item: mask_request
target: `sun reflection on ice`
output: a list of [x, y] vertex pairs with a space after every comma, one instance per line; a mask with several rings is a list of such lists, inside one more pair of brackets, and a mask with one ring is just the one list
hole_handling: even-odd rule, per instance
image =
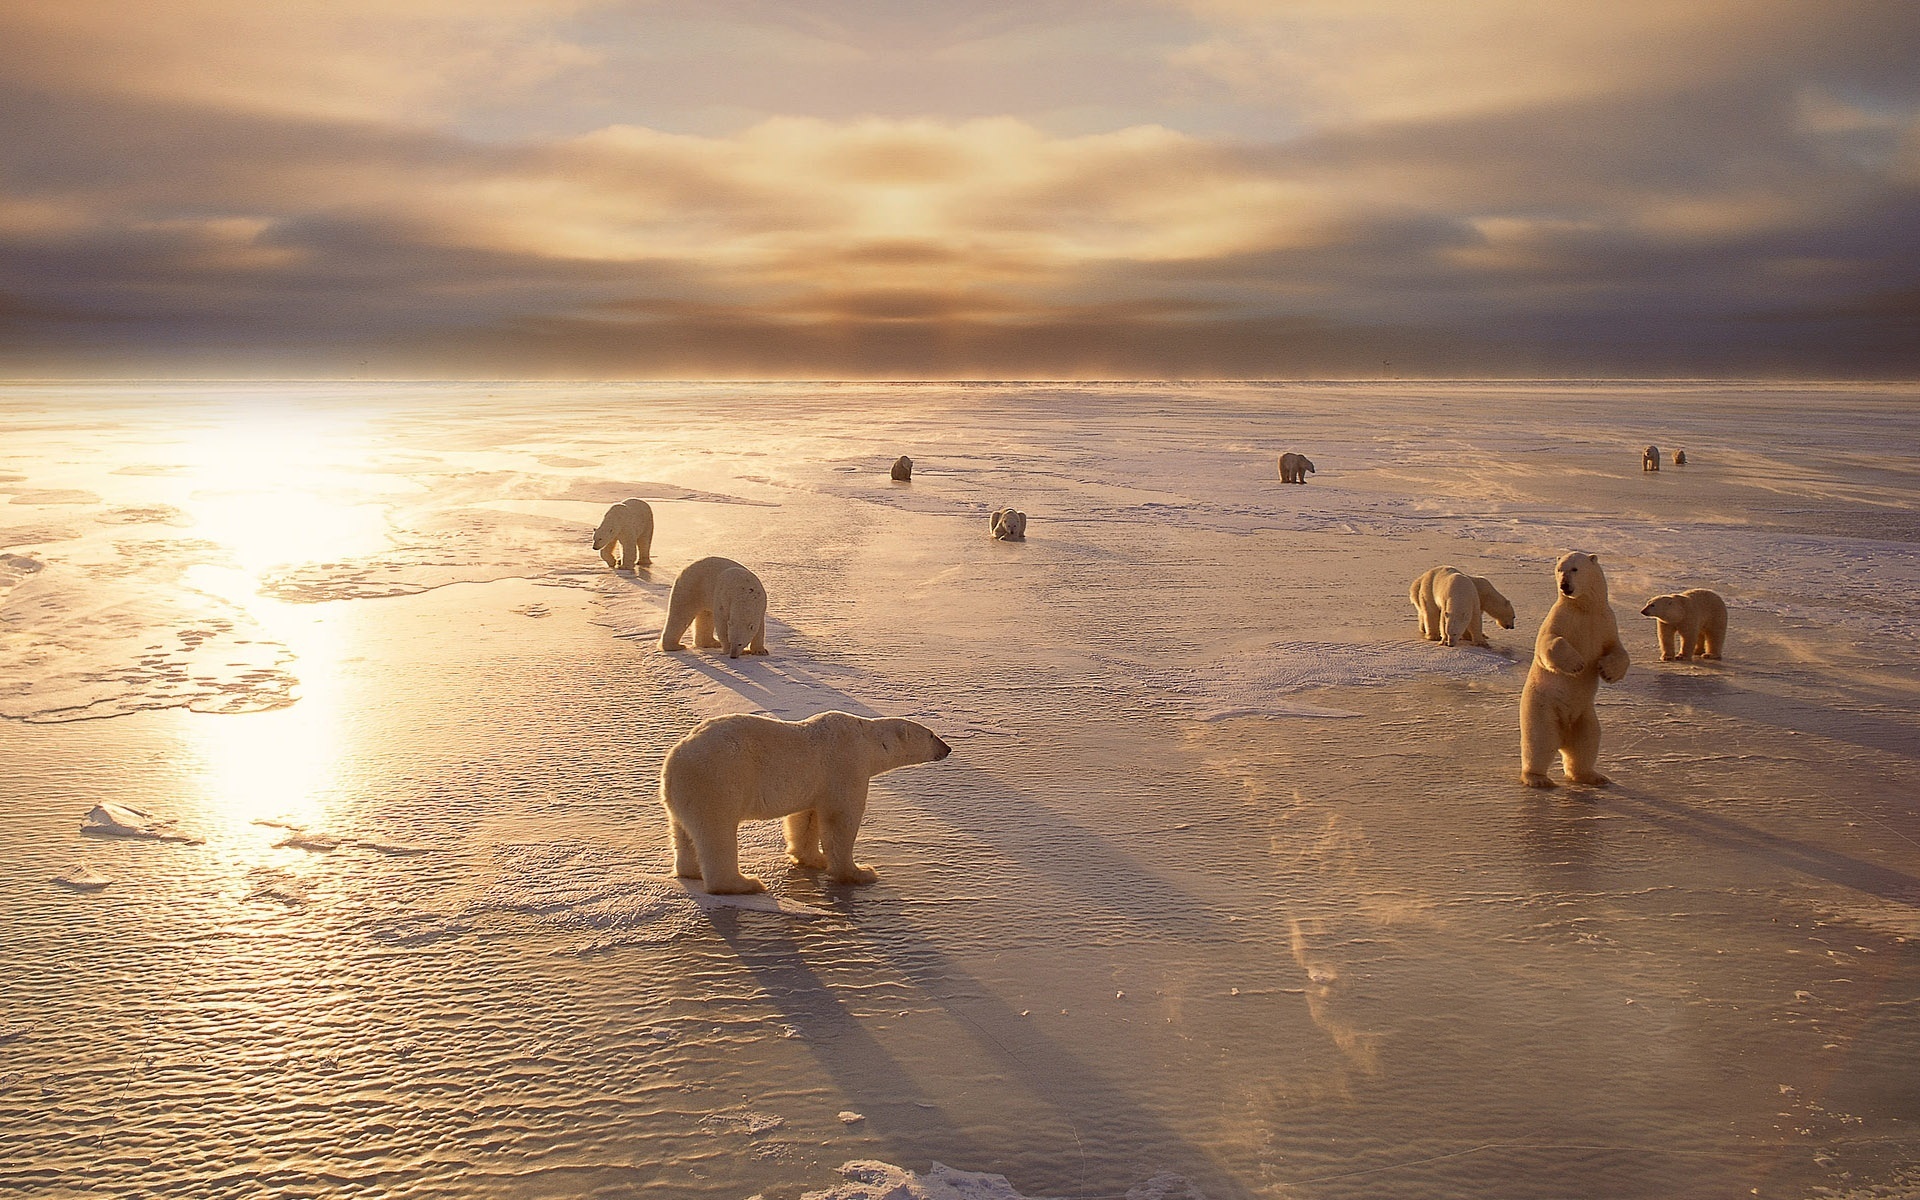
[[293, 704], [271, 711], [217, 716], [187, 721], [185, 750], [201, 767], [206, 818], [237, 834], [260, 821], [317, 830], [328, 826], [330, 799], [338, 792], [342, 713], [340, 668], [352, 636], [334, 606], [290, 603], [260, 594], [262, 585], [274, 568], [341, 561], [376, 552], [391, 544], [386, 508], [366, 497], [365, 459], [369, 449], [364, 431], [337, 415], [284, 408], [265, 398], [201, 429], [183, 451], [190, 467], [183, 505], [195, 519], [194, 533], [217, 547], [219, 563], [194, 565], [185, 572], [185, 585], [240, 610], [260, 628], [259, 639], [294, 656], [287, 666], [300, 680]]
[[335, 790], [342, 714], [340, 666], [351, 646], [350, 637], [330, 605], [292, 604], [257, 595], [257, 578], [239, 570], [201, 566], [187, 572], [189, 586], [243, 605], [269, 638], [293, 653], [300, 686], [294, 704], [272, 711], [194, 719], [187, 723], [188, 748], [202, 766], [207, 816], [236, 827], [267, 820], [310, 829], [326, 825], [329, 797]]

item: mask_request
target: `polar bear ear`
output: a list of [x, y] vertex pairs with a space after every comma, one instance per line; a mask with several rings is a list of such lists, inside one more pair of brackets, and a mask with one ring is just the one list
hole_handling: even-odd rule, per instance
[[1589, 554], [1588, 557], [1590, 561], [1596, 564], [1600, 562], [1599, 556], [1595, 554]]

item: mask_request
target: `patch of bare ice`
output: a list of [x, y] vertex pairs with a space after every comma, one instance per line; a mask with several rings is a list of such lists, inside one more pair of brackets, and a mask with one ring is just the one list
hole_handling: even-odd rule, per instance
[[1469, 678], [1501, 673], [1515, 667], [1515, 660], [1497, 651], [1468, 647], [1447, 648], [1424, 642], [1362, 644], [1309, 642], [1282, 642], [1237, 654], [1233, 658], [1171, 667], [1127, 667], [1149, 694], [1185, 710], [1194, 720], [1217, 721], [1240, 717], [1285, 717], [1340, 718], [1360, 715], [1349, 710], [1325, 706], [1294, 697], [1295, 693], [1323, 688], [1380, 686], [1423, 676]]
[[924, 1175], [887, 1163], [871, 1160], [853, 1160], [838, 1168], [845, 1181], [832, 1188], [804, 1193], [801, 1200], [1030, 1200], [1014, 1189], [1005, 1176], [956, 1170], [934, 1161]]

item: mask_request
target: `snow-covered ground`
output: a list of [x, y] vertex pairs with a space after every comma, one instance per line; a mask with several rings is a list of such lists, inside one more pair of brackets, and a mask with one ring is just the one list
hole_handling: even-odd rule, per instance
[[[1446, 383], [1001, 385], [9, 385], [0, 389], [0, 1191], [119, 1195], [1188, 1197], [1907, 1196], [1920, 1178], [1920, 388], [1851, 385]], [[757, 710], [792, 717], [832, 708], [919, 718], [956, 747], [951, 759], [881, 777], [860, 843], [882, 882], [845, 890], [783, 867], [776, 826], [743, 830], [743, 866], [774, 886], [771, 901], [710, 904], [673, 884], [655, 785], [664, 750], [706, 714]], [[1560, 551], [1599, 553], [1634, 665], [1600, 700], [1608, 791], [1519, 787], [1516, 700]], [[769, 658], [661, 654], [654, 643], [676, 571], [710, 553], [752, 565], [770, 590]], [[1441, 562], [1492, 578], [1520, 613], [1484, 650], [1420, 642], [1406, 585]], [[1733, 613], [1724, 663], [1660, 664], [1646, 597], [1695, 585], [1720, 590]], [[651, 570], [608, 572], [587, 543], [607, 503], [641, 495], [658, 518]], [[1031, 515], [1025, 544], [990, 540], [986, 514], [1011, 503]], [[1316, 461], [1305, 487], [1278, 482], [1283, 450]]]

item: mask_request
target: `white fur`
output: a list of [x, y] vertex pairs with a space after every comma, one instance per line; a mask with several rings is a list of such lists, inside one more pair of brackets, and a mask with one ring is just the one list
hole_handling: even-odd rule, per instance
[[1025, 513], [1012, 508], [993, 511], [990, 517], [990, 531], [995, 540], [1023, 541], [1028, 518]]
[[629, 498], [610, 507], [594, 533], [593, 546], [610, 568], [616, 567], [614, 552], [617, 545], [620, 551], [619, 570], [651, 565], [650, 551], [654, 530], [654, 516], [649, 505], [640, 498]]
[[898, 718], [873, 719], [830, 711], [794, 723], [757, 715], [732, 715], [705, 720], [668, 752], [662, 770], [660, 791], [674, 845], [674, 876], [702, 879], [707, 893], [734, 894], [764, 891], [764, 883], [738, 870], [738, 827], [742, 821], [784, 818], [788, 857], [797, 867], [826, 870], [834, 883], [872, 884], [876, 873], [854, 861], [853, 847], [866, 807], [870, 778], [898, 767], [946, 758], [951, 748], [922, 724]]
[[676, 578], [669, 597], [668, 612], [660, 643], [662, 651], [684, 650], [681, 638], [691, 624], [697, 648], [724, 648], [730, 657], [768, 654], [765, 643], [766, 591], [756, 575], [736, 562], [720, 557], [706, 557], [688, 566]]
[[1482, 613], [1492, 616], [1502, 628], [1514, 628], [1515, 612], [1511, 603], [1485, 578], [1467, 575], [1456, 568], [1445, 566], [1430, 569], [1414, 580], [1409, 590], [1409, 600], [1416, 607], [1422, 638], [1451, 646], [1463, 642], [1486, 647], [1489, 643], [1483, 632]]
[[1520, 702], [1522, 781], [1530, 787], [1549, 788], [1556, 784], [1546, 775], [1554, 753], [1559, 751], [1569, 781], [1601, 787], [1611, 781], [1595, 769], [1601, 734], [1594, 706], [1599, 681], [1618, 682], [1628, 671], [1629, 658], [1619, 639], [1616, 619], [1608, 601], [1606, 579], [1595, 556], [1574, 551], [1563, 556], [1554, 567], [1560, 594], [1538, 632], [1534, 656]]

